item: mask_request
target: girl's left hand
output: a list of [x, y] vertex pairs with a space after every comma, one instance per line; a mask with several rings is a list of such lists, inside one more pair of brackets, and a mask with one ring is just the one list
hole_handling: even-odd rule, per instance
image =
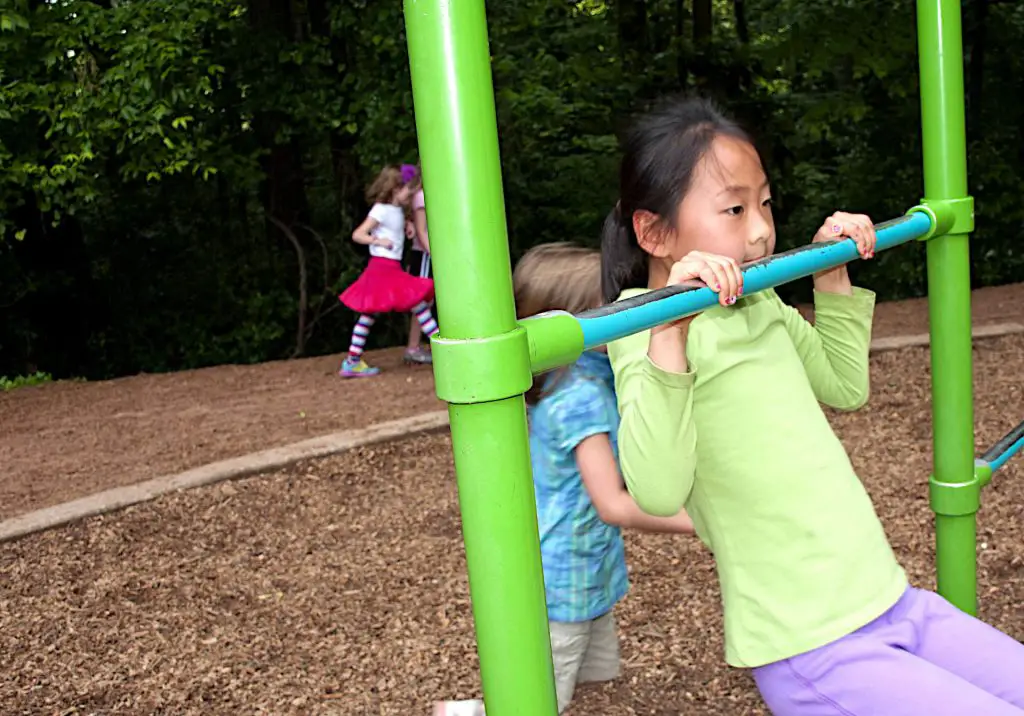
[[868, 216], [861, 214], [853, 214], [837, 211], [826, 220], [813, 238], [813, 243], [848, 238], [852, 239], [856, 242], [860, 256], [864, 259], [873, 259], [877, 239], [872, 220]]

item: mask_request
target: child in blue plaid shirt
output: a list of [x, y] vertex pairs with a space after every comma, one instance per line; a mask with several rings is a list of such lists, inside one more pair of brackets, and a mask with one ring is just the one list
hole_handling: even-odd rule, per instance
[[[693, 534], [693, 525], [685, 510], [670, 518], [651, 516], [641, 511], [624, 487], [617, 460], [618, 411], [612, 369], [604, 348], [585, 352], [574, 365], [537, 377], [527, 398], [531, 455], [552, 652], [559, 714], [570, 704], [577, 683], [612, 680], [620, 674], [620, 657], [613, 608], [629, 588], [621, 527], [657, 532]], [[513, 276], [517, 314], [522, 318], [557, 309], [578, 313], [601, 305], [600, 252], [566, 243], [551, 243], [532, 248], [520, 259]], [[484, 716], [481, 701], [448, 701], [435, 704], [436, 716]]]
[[[573, 366], [538, 377], [527, 396], [531, 455], [559, 713], [567, 707], [577, 683], [612, 680], [620, 673], [620, 657], [613, 608], [629, 589], [621, 527], [668, 533], [693, 533], [693, 525], [685, 510], [670, 518], [655, 517], [642, 512], [625, 488], [617, 462], [618, 415], [612, 368], [603, 348], [585, 352]], [[520, 319], [553, 309], [578, 313], [601, 305], [600, 252], [562, 242], [536, 246], [523, 256], [514, 273], [516, 309]]]

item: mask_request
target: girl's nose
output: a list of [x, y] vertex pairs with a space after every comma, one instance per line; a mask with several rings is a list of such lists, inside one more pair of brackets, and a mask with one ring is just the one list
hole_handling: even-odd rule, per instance
[[770, 238], [772, 231], [772, 225], [764, 216], [755, 216], [750, 227], [749, 242], [752, 244], [766, 243]]

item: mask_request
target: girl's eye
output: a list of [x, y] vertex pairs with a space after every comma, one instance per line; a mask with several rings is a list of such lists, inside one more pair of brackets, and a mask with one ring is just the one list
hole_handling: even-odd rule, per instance
[[773, 198], [769, 197], [762, 202], [762, 206], [768, 207], [773, 205]]
[[740, 216], [743, 212], [743, 207], [739, 205], [728, 208], [724, 212], [731, 216]]

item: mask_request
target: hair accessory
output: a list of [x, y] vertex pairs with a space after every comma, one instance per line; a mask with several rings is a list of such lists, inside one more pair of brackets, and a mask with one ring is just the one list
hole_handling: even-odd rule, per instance
[[415, 165], [409, 164], [402, 164], [400, 170], [403, 183], [408, 184], [417, 178], [419, 174], [419, 170]]

